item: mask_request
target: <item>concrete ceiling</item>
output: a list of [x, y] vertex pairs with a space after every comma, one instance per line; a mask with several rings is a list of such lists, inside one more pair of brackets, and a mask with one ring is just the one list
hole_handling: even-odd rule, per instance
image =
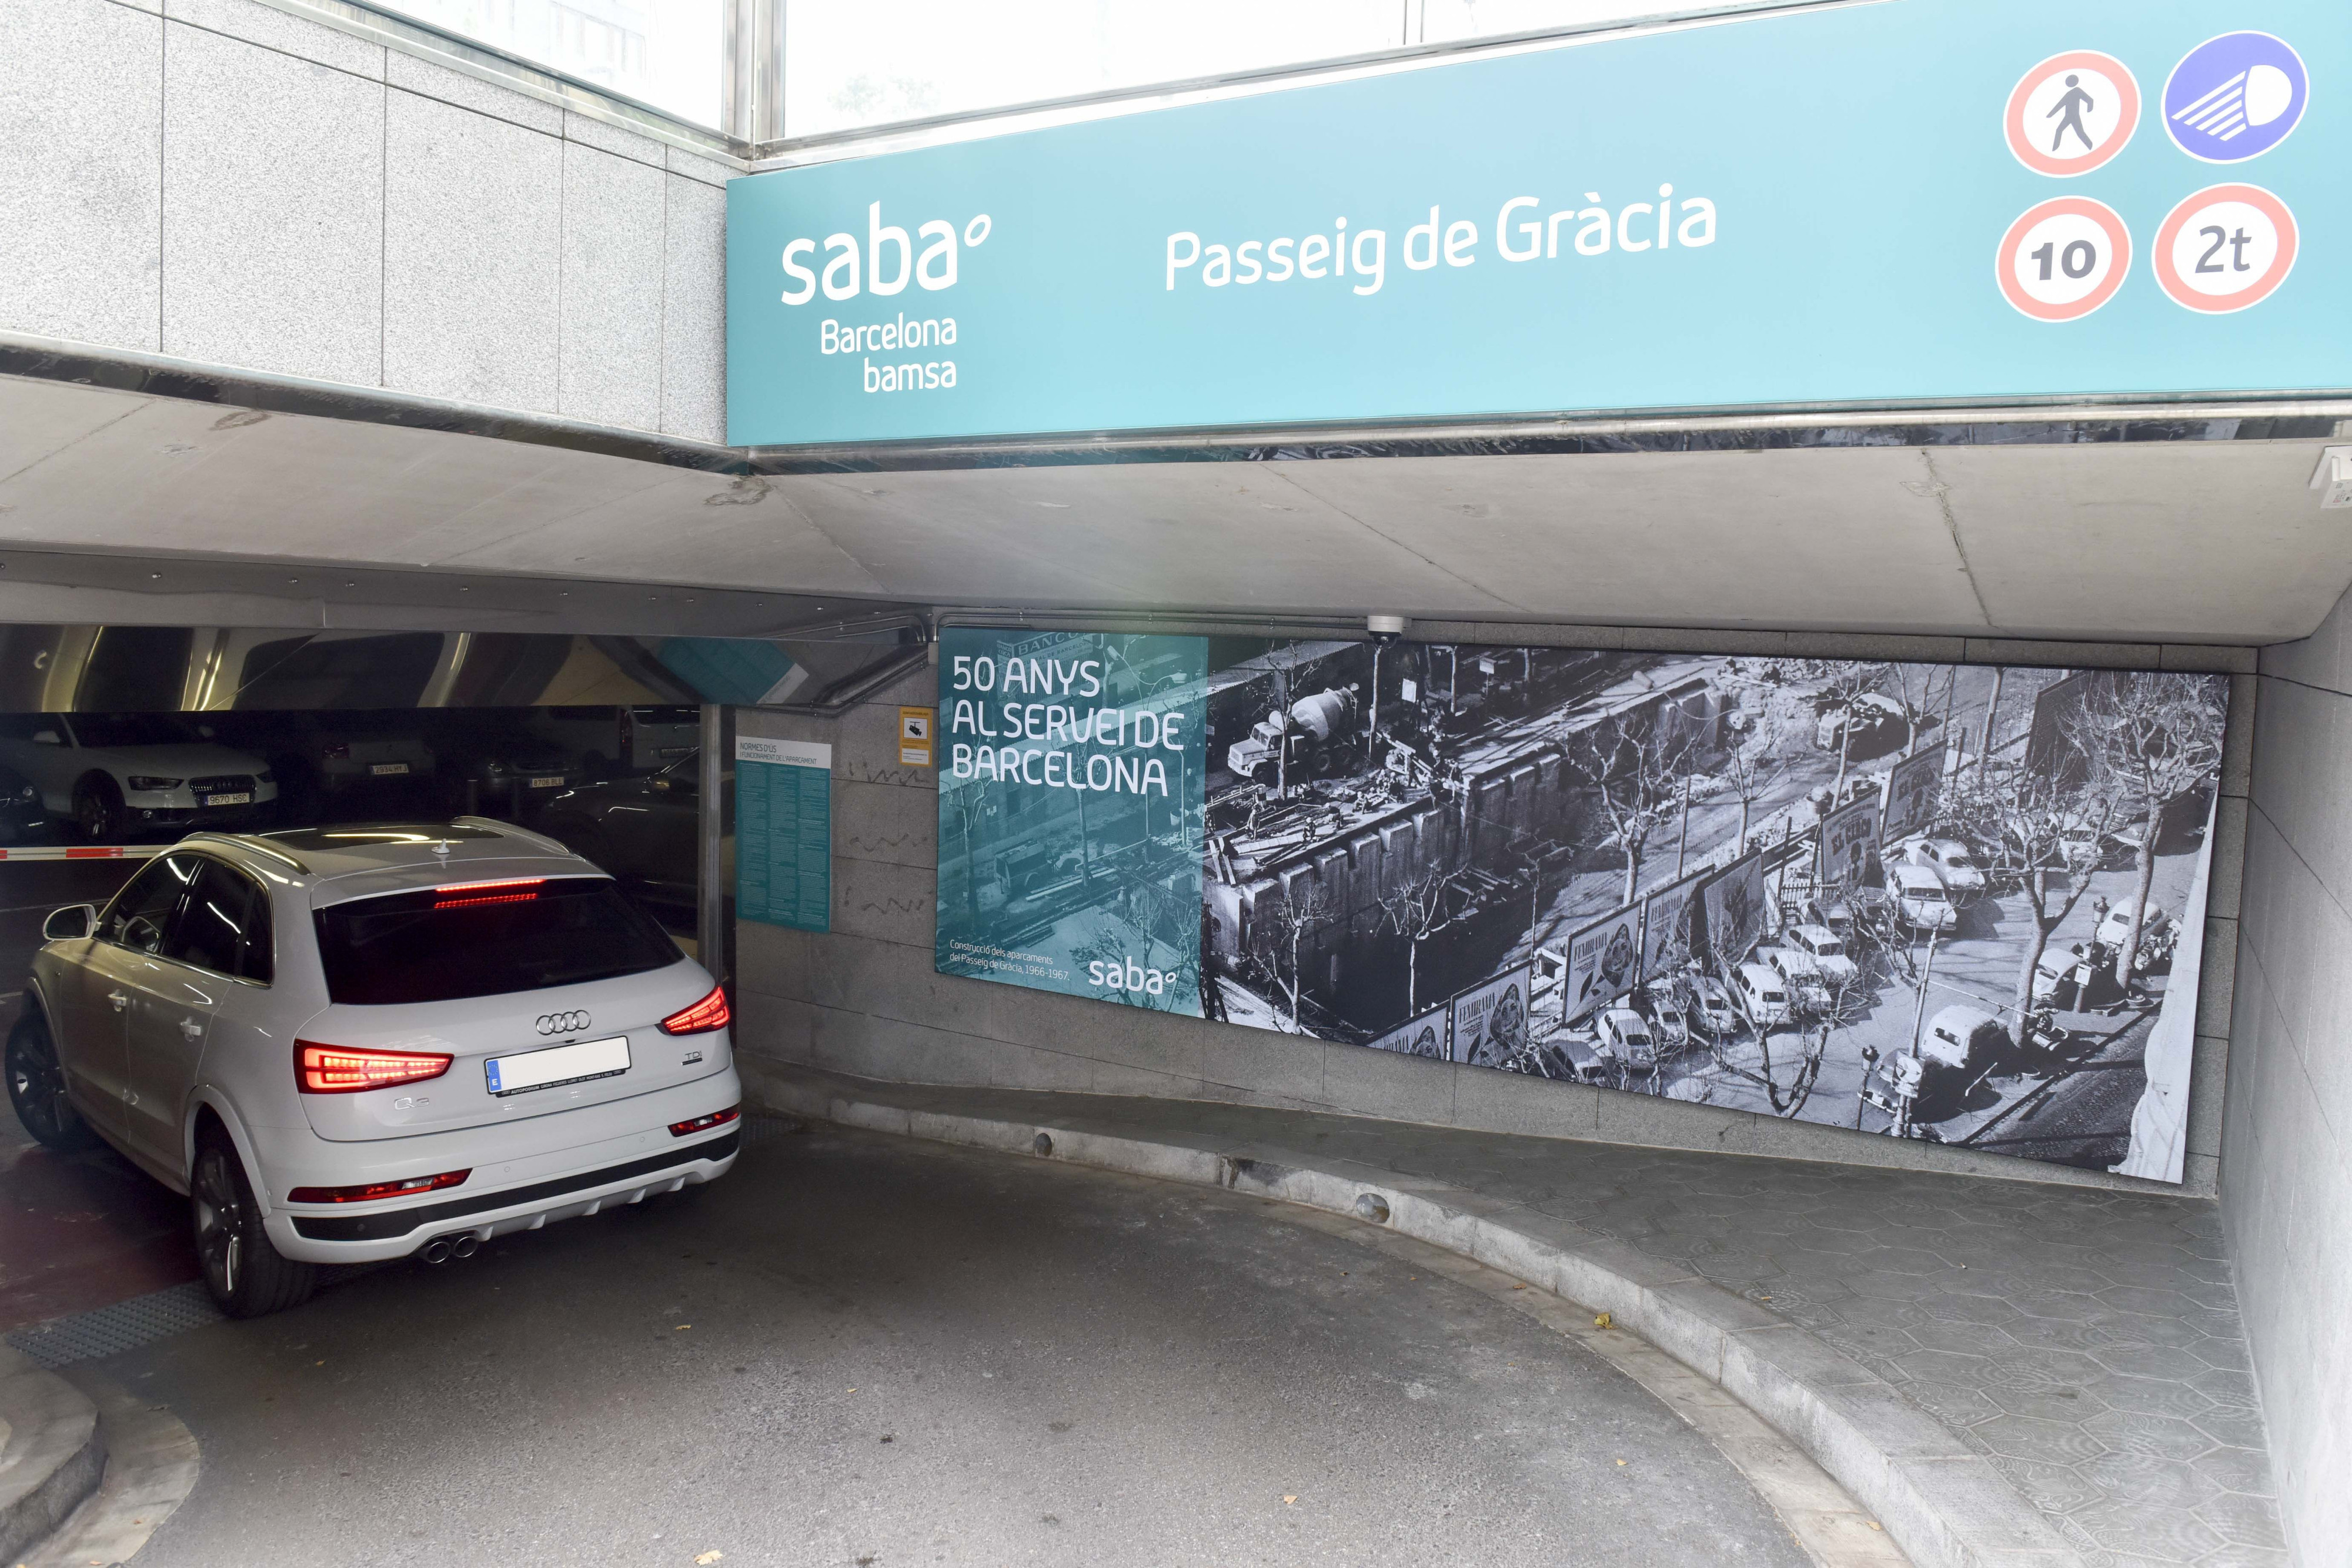
[[[747, 476], [591, 450], [305, 413], [268, 413], [58, 381], [0, 376], [0, 617], [255, 622], [281, 596], [312, 624], [481, 624], [493, 609], [519, 628], [755, 632], [886, 601], [967, 606], [1349, 615], [1388, 611], [1427, 618], [2263, 643], [2307, 634], [2352, 580], [2352, 511], [2322, 511], [2308, 482], [2324, 440], [2222, 440], [1366, 457], [1322, 461], [1102, 463]], [[192, 613], [203, 595], [242, 614]]]

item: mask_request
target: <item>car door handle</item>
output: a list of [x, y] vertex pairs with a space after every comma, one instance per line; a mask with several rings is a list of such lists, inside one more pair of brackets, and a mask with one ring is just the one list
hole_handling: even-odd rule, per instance
[[204, 1024], [195, 1019], [186, 1019], [180, 1021], [179, 1027], [184, 1037], [193, 1041], [201, 1038], [204, 1032]]
[[127, 995], [119, 991], [108, 992], [108, 998], [117, 1012], [122, 1010], [127, 1005], [129, 998]]

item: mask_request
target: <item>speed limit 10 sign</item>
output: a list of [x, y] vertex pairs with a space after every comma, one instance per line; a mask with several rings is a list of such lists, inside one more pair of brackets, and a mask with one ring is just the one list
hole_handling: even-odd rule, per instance
[[2060, 322], [2080, 319], [2098, 309], [2112, 298], [2128, 273], [2132, 256], [2131, 236], [2121, 216], [2105, 204], [2083, 196], [2065, 196], [2038, 204], [2017, 218], [2003, 236], [1996, 260], [1997, 277], [2003, 295], [2017, 310], [2038, 320]]

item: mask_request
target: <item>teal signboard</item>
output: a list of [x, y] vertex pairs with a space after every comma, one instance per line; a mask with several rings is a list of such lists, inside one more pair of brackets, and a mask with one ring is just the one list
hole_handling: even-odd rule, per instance
[[945, 628], [940, 636], [940, 867], [936, 966], [940, 972], [1200, 1016], [1207, 642], [1203, 638]]
[[1643, 409], [2341, 387], [2352, 310], [2352, 209], [2338, 198], [2352, 133], [2352, 8], [2332, 0], [1881, 0], [1613, 36], [736, 180], [729, 185], [730, 441], [740, 445]]

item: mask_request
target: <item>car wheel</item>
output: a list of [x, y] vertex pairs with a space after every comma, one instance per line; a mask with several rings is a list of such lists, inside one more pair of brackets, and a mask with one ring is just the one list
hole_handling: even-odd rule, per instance
[[83, 841], [94, 843], [114, 842], [120, 838], [127, 813], [120, 787], [110, 777], [99, 774], [78, 784], [74, 794], [75, 824]]
[[317, 1267], [283, 1257], [269, 1240], [250, 1183], [228, 1138], [216, 1133], [200, 1144], [191, 1185], [192, 1216], [195, 1245], [207, 1286], [223, 1311], [233, 1318], [252, 1318], [285, 1310], [308, 1300], [317, 1285]]
[[6, 1041], [5, 1070], [9, 1098], [19, 1122], [37, 1141], [52, 1150], [69, 1151], [86, 1147], [95, 1142], [94, 1134], [71, 1104], [67, 1091], [67, 1082], [46, 1019], [37, 1012], [27, 1012], [12, 1030]]

